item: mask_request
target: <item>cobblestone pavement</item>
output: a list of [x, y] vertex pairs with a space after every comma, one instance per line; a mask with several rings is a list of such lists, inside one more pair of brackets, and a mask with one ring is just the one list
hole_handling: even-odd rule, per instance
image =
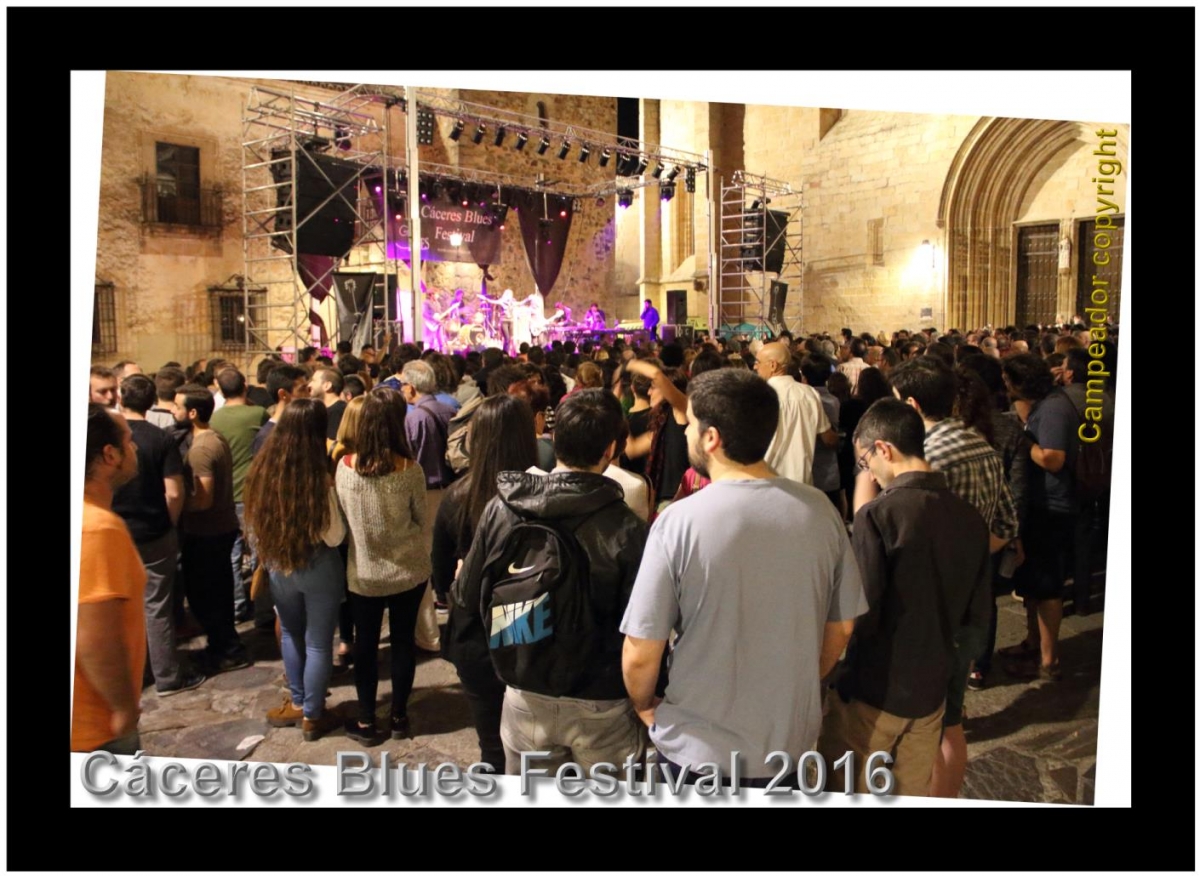
[[[967, 692], [965, 725], [970, 757], [963, 798], [1054, 803], [1093, 803], [1103, 613], [1085, 617], [1066, 617], [1061, 636], [1063, 679], [1058, 682], [1024, 682], [1007, 675], [998, 656], [985, 691]], [[338, 729], [316, 742], [304, 743], [300, 728], [271, 728], [264, 715], [285, 697], [282, 665], [272, 633], [255, 630], [252, 623], [243, 623], [238, 629], [257, 660], [254, 667], [214, 677], [197, 689], [168, 698], [158, 698], [151, 685], [143, 696], [140, 728], [143, 750], [154, 756], [334, 765], [337, 751], [364, 749]], [[398, 742], [388, 741], [367, 749], [377, 766], [381, 752], [390, 752], [389, 761], [409, 764], [455, 762], [465, 767], [478, 759], [479, 753], [470, 715], [453, 667], [435, 655], [421, 655], [408, 711], [415, 738]], [[1000, 597], [998, 647], [1016, 643], [1024, 634], [1024, 607], [1009, 596]], [[357, 711], [352, 672], [332, 679], [329, 706], [348, 718]], [[380, 650], [379, 726], [386, 726], [391, 701], [386, 639]], [[199, 648], [204, 640], [196, 638], [183, 647]]]

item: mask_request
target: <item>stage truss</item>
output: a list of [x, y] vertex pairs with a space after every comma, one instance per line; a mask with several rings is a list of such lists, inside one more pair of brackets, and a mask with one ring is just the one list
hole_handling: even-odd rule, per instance
[[[803, 196], [791, 184], [739, 170], [734, 173], [730, 183], [721, 185], [717, 223], [719, 231], [719, 280], [710, 323], [727, 331], [739, 326], [754, 326], [753, 334], [762, 335], [764, 328], [777, 335], [781, 330], [798, 331], [803, 313]], [[770, 298], [772, 281], [787, 284], [786, 302], [779, 319], [771, 320]], [[778, 273], [765, 270], [768, 252], [774, 245], [782, 247], [782, 265]], [[765, 211], [776, 211], [786, 214], [787, 221], [783, 228], [773, 232]]]
[[[242, 156], [243, 186], [243, 306], [246, 362], [289, 345], [298, 349], [313, 343], [311, 316], [315, 310], [311, 290], [328, 283], [333, 270], [374, 272], [385, 290], [412, 286], [408, 267], [389, 258], [388, 197], [381, 213], [363, 178], [378, 176], [412, 207], [400, 180], [432, 178], [515, 188], [574, 199], [579, 207], [587, 200], [629, 194], [638, 188], [673, 185], [695, 189], [697, 175], [709, 171], [710, 156], [655, 144], [628, 141], [611, 133], [552, 122], [502, 109], [466, 102], [428, 91], [392, 86], [356, 85], [336, 94], [327, 94], [330, 83], [299, 83], [291, 89], [252, 87], [243, 116]], [[511, 135], [589, 147], [595, 164], [605, 152], [613, 163], [610, 174], [592, 184], [547, 182], [541, 173], [533, 178], [416, 161], [414, 149], [407, 154], [391, 146], [393, 136], [406, 128], [405, 119], [393, 124], [391, 109], [410, 112], [410, 97], [418, 110], [465, 124], [506, 128]], [[308, 221], [336, 197], [354, 210], [355, 234], [349, 255], [306, 282], [301, 273], [298, 235]], [[303, 216], [295, 196], [287, 206], [279, 206], [279, 190], [286, 186], [299, 193], [298, 168], [308, 151], [320, 151], [357, 166], [354, 175]], [[396, 313], [397, 301], [385, 293], [381, 327], [398, 339], [404, 319], [419, 322], [419, 313]], [[336, 344], [337, 325], [326, 325], [329, 346]]]
[[[247, 359], [273, 352], [280, 344], [301, 348], [313, 342], [310, 317], [315, 308], [310, 289], [328, 285], [334, 270], [374, 272], [385, 290], [398, 285], [387, 276], [395, 273], [395, 264], [387, 258], [389, 225], [365, 186], [360, 184], [368, 173], [384, 180], [394, 179], [398, 164], [390, 153], [389, 109], [400, 101], [398, 97], [359, 85], [337, 95], [314, 95], [257, 86], [251, 89], [243, 119], [243, 245], [246, 285], [266, 290], [267, 295], [245, 300]], [[342, 199], [353, 212], [355, 231], [349, 259], [335, 258], [307, 284], [301, 276], [298, 237], [305, 224], [333, 199]], [[285, 207], [278, 206], [280, 188], [290, 185], [292, 194], [299, 192], [300, 162], [308, 162], [308, 152], [324, 153], [356, 166], [353, 175], [303, 216], [296, 197]], [[383, 321], [389, 328], [396, 318], [394, 302], [385, 293]], [[325, 327], [330, 348], [337, 343], [335, 324]], [[282, 216], [290, 219], [280, 231], [276, 220]]]

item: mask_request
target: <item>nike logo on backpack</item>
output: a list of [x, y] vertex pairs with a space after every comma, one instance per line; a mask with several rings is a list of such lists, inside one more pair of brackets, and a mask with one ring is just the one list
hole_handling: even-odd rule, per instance
[[535, 564], [528, 567], [518, 568], [514, 564], [510, 564], [508, 568], [508, 573], [512, 575], [519, 574], [529, 571], [535, 568]]

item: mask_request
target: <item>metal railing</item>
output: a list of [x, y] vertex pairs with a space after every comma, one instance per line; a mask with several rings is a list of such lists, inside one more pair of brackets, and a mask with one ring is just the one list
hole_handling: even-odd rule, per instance
[[185, 226], [219, 231], [222, 226], [223, 193], [219, 188], [205, 189], [173, 184], [166, 186], [153, 179], [144, 177], [138, 180], [142, 196], [142, 224]]

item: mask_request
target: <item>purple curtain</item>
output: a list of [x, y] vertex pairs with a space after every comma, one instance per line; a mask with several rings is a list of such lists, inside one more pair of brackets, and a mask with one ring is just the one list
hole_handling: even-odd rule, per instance
[[[300, 254], [296, 257], [301, 279], [312, 299], [321, 303], [331, 292], [333, 283], [332, 274], [338, 262], [336, 257], [308, 254]], [[328, 331], [321, 317], [314, 308], [310, 307], [309, 316], [311, 324], [319, 327], [321, 346], [328, 346]]]
[[528, 208], [519, 210], [519, 223], [528, 263], [538, 289], [545, 296], [549, 296], [561, 269], [573, 215], [573, 205], [571, 199], [554, 196], [544, 200], [535, 196], [534, 201]]

